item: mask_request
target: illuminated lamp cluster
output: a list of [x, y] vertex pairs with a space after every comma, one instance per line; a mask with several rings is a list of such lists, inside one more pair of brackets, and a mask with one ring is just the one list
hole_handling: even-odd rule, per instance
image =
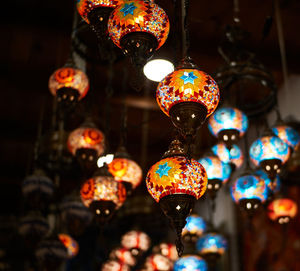
[[188, 216], [186, 220], [186, 224], [182, 231], [183, 240], [187, 242], [196, 242], [197, 239], [205, 232], [207, 227], [206, 223], [203, 218], [197, 215], [193, 214], [193, 215]]
[[152, 254], [146, 258], [145, 265], [145, 269], [148, 271], [169, 271], [173, 270], [173, 265], [172, 261], [168, 258], [160, 254]]
[[121, 182], [125, 185], [127, 191], [132, 191], [130, 190], [134, 189], [141, 183], [142, 179], [142, 174], [143, 176], [142, 170], [138, 164], [134, 161], [128, 158], [120, 158], [116, 157], [108, 166], [109, 171], [114, 177], [116, 181]]
[[208, 127], [211, 133], [221, 141], [225, 143], [229, 150], [233, 144], [234, 144], [244, 135], [248, 128], [248, 119], [246, 115], [241, 111], [235, 108], [220, 108], [211, 116], [208, 123]]
[[239, 169], [242, 165], [244, 161], [244, 157], [242, 152], [240, 148], [235, 144], [232, 145], [230, 149], [228, 149], [226, 145], [224, 143], [220, 143], [215, 145], [211, 148], [211, 149], [214, 154], [223, 162], [226, 163], [231, 163], [229, 164], [233, 167], [233, 171], [235, 168]]
[[172, 261], [176, 261], [178, 258], [177, 250], [175, 245], [171, 243], [161, 243], [153, 248], [153, 253], [157, 254], [158, 253], [168, 258]]
[[227, 163], [222, 162], [217, 156], [210, 156], [202, 158], [197, 161], [202, 164], [206, 171], [208, 180], [207, 191], [210, 197], [213, 199], [215, 198], [217, 193], [221, 187], [223, 183], [226, 183], [230, 177], [231, 171], [231, 166]]
[[143, 253], [149, 249], [151, 242], [150, 238], [149, 237], [146, 233], [139, 231], [134, 231], [134, 230], [128, 232], [122, 236], [121, 241], [121, 245], [125, 248], [131, 251], [132, 255], [137, 256], [141, 255]]
[[186, 223], [186, 219], [192, 210], [194, 206], [195, 201], [203, 195], [207, 186], [207, 177], [205, 169], [200, 163], [193, 159], [188, 159], [185, 157], [183, 149], [178, 140], [174, 140], [171, 144], [169, 149], [165, 154], [162, 160], [153, 165], [148, 172], [146, 180], [146, 185], [149, 193], [159, 204], [165, 214], [169, 219], [177, 234], [176, 246], [180, 255], [183, 251], [183, 247], [181, 243], [181, 233]]
[[59, 240], [60, 240], [67, 250], [68, 256], [69, 259], [74, 257], [78, 254], [79, 250], [79, 246], [78, 244], [73, 238], [66, 234], [59, 234], [58, 236]]
[[290, 222], [290, 220], [296, 216], [298, 207], [296, 203], [292, 200], [287, 198], [279, 198], [281, 199], [276, 199], [271, 202], [268, 207], [268, 215], [271, 220], [276, 221], [280, 224], [285, 224], [289, 222]]
[[126, 198], [126, 190], [122, 183], [116, 182], [112, 176], [95, 176], [85, 182], [82, 186], [80, 191], [81, 197], [83, 204], [91, 210], [96, 215], [98, 222], [104, 222], [110, 219], [113, 214], [115, 210], [119, 209], [122, 205]]
[[289, 158], [290, 154], [290, 150], [287, 144], [279, 138], [275, 136], [264, 136], [260, 138], [253, 142], [250, 148], [250, 156], [251, 160], [255, 166], [260, 166], [268, 175], [271, 180], [274, 180], [277, 174], [279, 174], [281, 169], [282, 165], [286, 163]]
[[136, 259], [131, 252], [131, 251], [126, 248], [122, 248], [121, 247], [114, 249], [110, 254], [110, 258], [114, 260], [118, 260], [119, 262], [124, 263], [129, 266], [134, 266], [136, 263]]
[[108, 31], [111, 39], [117, 46], [121, 48], [124, 54], [130, 56], [133, 63], [140, 67], [144, 66], [148, 58], [149, 58], [154, 54], [155, 50], [159, 49], [165, 42], [168, 36], [170, 25], [169, 20], [164, 10], [155, 3], [141, 0], [124, 0], [110, 15], [108, 23]]
[[52, 196], [54, 192], [54, 185], [51, 179], [45, 175], [42, 171], [35, 171], [34, 174], [25, 178], [22, 184], [22, 193], [27, 202], [33, 210], [34, 209], [40, 209], [45, 207]]
[[102, 271], [130, 271], [130, 267], [124, 263], [121, 262], [116, 260], [110, 260], [106, 262], [102, 265]]
[[91, 213], [87, 207], [79, 200], [81, 199], [69, 199], [71, 200], [66, 200], [62, 203], [60, 207], [62, 220], [66, 226], [71, 235], [78, 236], [76, 235], [81, 235], [85, 229], [90, 223], [91, 222], [93, 217]]
[[217, 107], [219, 100], [219, 89], [215, 81], [206, 73], [197, 69], [190, 59], [184, 59], [182, 63], [177, 67], [175, 71], [166, 76], [158, 85], [156, 93], [156, 99], [159, 106], [164, 113], [171, 118], [171, 120], [175, 127], [181, 130], [182, 134], [186, 136], [193, 136], [198, 128], [200, 127], [207, 117], [211, 115]]
[[61, 104], [63, 108], [71, 108], [80, 100], [86, 95], [89, 89], [89, 81], [87, 75], [81, 70], [70, 67], [64, 67], [57, 70], [50, 76], [49, 81], [49, 89], [52, 95], [55, 96], [59, 104]]
[[268, 190], [266, 184], [263, 179], [257, 176], [253, 175], [246, 175], [239, 177], [231, 187], [231, 194], [234, 201], [240, 205], [242, 209], [246, 210], [251, 216], [254, 211], [259, 207], [261, 203], [264, 203], [268, 196]]
[[187, 255], [180, 258], [174, 263], [174, 266], [173, 270], [176, 271], [207, 271], [208, 269], [208, 267], [206, 261], [202, 258], [196, 255]]
[[286, 143], [292, 150], [296, 150], [299, 148], [300, 144], [300, 136], [298, 132], [294, 129], [291, 127], [284, 125], [279, 125], [272, 128], [273, 133]]
[[209, 264], [209, 265], [213, 265], [216, 261], [218, 259], [224, 254], [227, 248], [227, 242], [225, 238], [221, 235], [216, 233], [210, 233], [206, 234], [198, 240], [196, 246], [199, 253], [202, 256], [206, 259]]
[[105, 140], [104, 135], [101, 131], [94, 127], [94, 125], [83, 124], [82, 126], [76, 129], [70, 133], [68, 139], [67, 143], [69, 151], [74, 155], [82, 166], [86, 169], [95, 169], [97, 160], [99, 156], [103, 155], [105, 148]]
[[262, 170], [258, 170], [254, 172], [254, 175], [256, 175], [263, 179], [267, 187], [268, 193], [268, 197], [270, 198], [275, 194], [279, 192], [281, 187], [281, 182], [279, 176], [276, 176], [275, 180], [270, 180], [266, 172]]

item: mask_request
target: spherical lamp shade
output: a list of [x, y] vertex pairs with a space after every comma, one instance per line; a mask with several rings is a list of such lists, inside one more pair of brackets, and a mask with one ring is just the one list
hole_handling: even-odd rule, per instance
[[74, 200], [66, 200], [62, 203], [60, 207], [62, 220], [66, 226], [70, 234], [76, 236], [81, 235], [89, 224], [91, 223], [93, 217], [91, 212], [89, 210], [80, 200], [81, 199], [77, 200], [73, 199]]
[[254, 175], [256, 175], [263, 179], [264, 180], [267, 187], [268, 192], [268, 196], [271, 197], [274, 195], [272, 194], [279, 192], [281, 187], [281, 182], [279, 176], [276, 176], [275, 180], [271, 181], [268, 176], [266, 172], [262, 170], [259, 170], [255, 171]]
[[215, 262], [220, 256], [224, 254], [227, 248], [227, 242], [225, 238], [222, 235], [214, 233], [209, 233], [207, 234], [206, 234], [198, 240], [196, 246], [199, 253], [202, 256], [209, 262]]
[[172, 123], [186, 135], [193, 135], [198, 127], [205, 121], [206, 117], [212, 114], [218, 105], [219, 99], [219, 90], [217, 84], [209, 75], [197, 69], [190, 69], [180, 68], [166, 76], [159, 84], [156, 93], [156, 99], [159, 106], [166, 115], [171, 117]]
[[82, 201], [84, 205], [88, 207], [93, 213], [97, 215], [99, 221], [107, 221], [112, 216], [113, 212], [121, 207], [126, 198], [126, 190], [122, 183], [116, 182], [113, 177], [107, 176], [96, 176], [86, 181], [82, 186], [80, 192]]
[[124, 263], [121, 262], [116, 260], [110, 260], [106, 262], [102, 265], [102, 271], [130, 271], [130, 267]]
[[271, 220], [276, 221], [281, 224], [283, 224], [288, 223], [291, 219], [295, 217], [297, 213], [297, 205], [293, 200], [286, 198], [282, 198], [280, 199], [276, 199], [271, 202], [268, 207], [268, 215]]
[[209, 194], [213, 199], [216, 195], [216, 192], [221, 188], [222, 184], [227, 182], [230, 177], [231, 171], [231, 166], [227, 163], [222, 162], [217, 156], [210, 156], [202, 158], [197, 161], [202, 164], [207, 174], [208, 182], [207, 189], [209, 193]]
[[188, 242], [190, 241], [192, 242], [196, 242], [197, 238], [201, 236], [205, 231], [207, 227], [206, 223], [203, 218], [197, 215], [191, 215], [187, 217], [186, 222], [187, 222], [182, 232], [183, 239]]
[[181, 232], [186, 223], [186, 218], [190, 213], [194, 205], [195, 200], [200, 198], [205, 192], [207, 185], [207, 176], [204, 168], [200, 163], [193, 159], [189, 160], [183, 156], [175, 156], [164, 158], [152, 166], [147, 174], [146, 183], [148, 191], [153, 198], [159, 203], [163, 211], [170, 221], [177, 233], [178, 238], [177, 246], [180, 255], [182, 252], [182, 246], [179, 241], [181, 238]]
[[198, 256], [194, 255], [187, 255], [180, 258], [174, 263], [174, 267], [173, 270], [176, 271], [207, 271], [208, 269], [208, 267], [206, 261], [202, 258]]
[[160, 254], [152, 254], [146, 258], [145, 267], [147, 271], [170, 271], [173, 269], [173, 265], [172, 261], [168, 258]]
[[60, 240], [59, 240], [57, 236], [52, 236], [48, 238], [41, 241], [36, 250], [35, 253], [37, 259], [42, 268], [41, 270], [51, 271], [55, 270], [59, 270], [60, 265], [66, 260], [68, 259], [68, 252], [66, 248]]
[[300, 136], [298, 132], [294, 129], [291, 127], [284, 125], [280, 125], [272, 128], [272, 130], [276, 136], [277, 136], [292, 148], [296, 150], [300, 145]]
[[49, 81], [49, 89], [53, 96], [56, 96], [58, 102], [65, 106], [70, 106], [76, 103], [83, 98], [87, 93], [89, 89], [89, 82], [88, 78], [85, 73], [78, 69], [70, 67], [64, 67], [57, 70], [50, 76]]
[[174, 261], [178, 259], [178, 255], [177, 253], [176, 246], [174, 244], [170, 243], [162, 243], [152, 249], [155, 254], [157, 254], [158, 253], [168, 258], [172, 261]]
[[274, 180], [276, 176], [280, 171], [281, 166], [287, 161], [290, 155], [290, 150], [287, 144], [279, 138], [275, 136], [265, 136], [260, 138], [253, 142], [250, 148], [250, 158], [254, 165], [259, 166], [264, 170], [265, 170], [268, 175], [270, 179]]
[[230, 149], [223, 143], [219, 143], [219, 144], [214, 145], [211, 149], [214, 154], [223, 162], [225, 163], [229, 163], [235, 168], [239, 169], [242, 165], [244, 161], [244, 157], [242, 152], [240, 148], [235, 144], [232, 145]]
[[51, 179], [48, 177], [42, 174], [37, 172], [30, 176], [26, 177], [22, 184], [22, 193], [27, 202], [31, 208], [36, 209], [41, 209], [45, 208], [49, 200], [52, 196], [54, 192], [54, 185]]
[[141, 183], [142, 179], [142, 170], [138, 164], [132, 160], [131, 159], [123, 158], [115, 158], [108, 166], [109, 172], [114, 176], [116, 181], [126, 183], [132, 187], [134, 189]]
[[131, 251], [126, 248], [122, 248], [121, 247], [114, 249], [110, 254], [110, 258], [116, 260], [117, 260], [122, 263], [124, 263], [129, 266], [133, 266], [136, 265], [136, 258], [132, 255]]
[[150, 238], [149, 237], [146, 233], [139, 231], [130, 231], [128, 232], [122, 236], [121, 241], [121, 245], [125, 248], [131, 251], [131, 253], [135, 256], [137, 256], [146, 251], [149, 249], [151, 242]]
[[265, 202], [268, 196], [268, 191], [267, 186], [264, 180], [258, 176], [252, 175], [245, 175], [240, 177], [239, 177], [231, 187], [231, 193], [233, 200], [241, 206], [245, 210], [249, 213], [252, 214], [254, 210], [258, 208], [261, 203]]
[[111, 39], [116, 45], [122, 49], [125, 54], [130, 56], [135, 64], [142, 66], [145, 64], [147, 59], [159, 48], [165, 43], [169, 32], [170, 25], [169, 20], [164, 10], [154, 3], [141, 0], [124, 0], [124, 2], [117, 7], [111, 14], [108, 23], [108, 31]]
[[235, 108], [220, 108], [211, 116], [208, 123], [208, 127], [211, 133], [222, 141], [229, 147], [236, 142], [244, 135], [248, 128], [248, 119], [246, 115], [241, 111]]
[[66, 234], [59, 234], [58, 236], [59, 240], [60, 240], [67, 250], [68, 256], [68, 258], [72, 258], [76, 256], [78, 254], [79, 250], [79, 246], [78, 244], [73, 238]]
[[34, 214], [34, 213], [26, 216], [22, 218], [21, 219], [19, 227], [19, 233], [24, 237], [26, 244], [30, 247], [35, 247], [42, 238], [45, 237], [48, 232], [50, 227], [49, 226], [48, 221], [44, 217], [39, 214]]

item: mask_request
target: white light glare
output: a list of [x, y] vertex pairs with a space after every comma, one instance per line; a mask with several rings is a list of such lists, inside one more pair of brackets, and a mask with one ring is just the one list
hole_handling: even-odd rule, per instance
[[107, 154], [106, 156], [102, 156], [98, 158], [97, 165], [99, 168], [103, 167], [104, 163], [109, 164], [113, 161], [114, 157], [114, 155], [112, 154]]
[[170, 61], [163, 59], [153, 59], [155, 60], [151, 60], [146, 63], [143, 69], [143, 71], [146, 77], [150, 80], [154, 81], [159, 82], [166, 76], [170, 73], [174, 71], [174, 66]]

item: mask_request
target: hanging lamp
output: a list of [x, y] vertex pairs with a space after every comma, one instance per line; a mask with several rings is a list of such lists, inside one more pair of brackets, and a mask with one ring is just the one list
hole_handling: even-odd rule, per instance
[[67, 250], [68, 258], [70, 259], [74, 257], [78, 254], [79, 250], [79, 246], [76, 240], [74, 240], [71, 236], [67, 234], [61, 234], [63, 233], [59, 234], [58, 235], [59, 240], [60, 240]]
[[268, 215], [271, 220], [276, 221], [280, 224], [285, 224], [290, 222], [290, 220], [296, 216], [298, 207], [297, 206], [296, 202], [288, 198], [280, 198], [273, 200], [268, 206]]
[[208, 156], [198, 160], [198, 162], [202, 164], [205, 169], [207, 176], [208, 181], [207, 190], [208, 195], [213, 199], [215, 199], [217, 193], [224, 183], [225, 183], [229, 180], [231, 173], [231, 166], [228, 164], [223, 162], [216, 156]]
[[165, 11], [152, 1], [134, 0], [124, 0], [110, 15], [108, 23], [108, 30], [110, 37], [114, 44], [121, 48], [124, 54], [130, 57], [133, 63], [140, 68], [142, 68], [146, 62], [154, 53], [158, 49], [164, 44], [168, 36], [170, 25], [169, 20]]
[[253, 173], [263, 179], [267, 187], [268, 193], [268, 198], [272, 198], [274, 194], [278, 193], [280, 191], [281, 185], [281, 181], [279, 176], [277, 175], [275, 179], [275, 180], [272, 181], [268, 176], [266, 172], [264, 170], [258, 169], [260, 170], [257, 170]]
[[124, 263], [129, 266], [135, 266], [137, 261], [136, 262], [136, 258], [134, 257], [129, 249], [121, 247], [120, 247], [113, 249], [109, 256], [111, 260], [117, 260], [121, 262], [122, 263]]
[[183, 247], [181, 243], [181, 233], [186, 223], [186, 218], [192, 210], [195, 202], [198, 199], [204, 194], [207, 186], [207, 176], [204, 168], [200, 163], [193, 159], [187, 159], [181, 144], [179, 140], [173, 140], [168, 150], [160, 161], [153, 165], [148, 172], [146, 180], [147, 189], [151, 196], [158, 202], [164, 213], [169, 219], [177, 234], [176, 246], [178, 251], [178, 254], [181, 255], [183, 251]]
[[151, 239], [145, 232], [133, 230], [124, 234], [121, 238], [121, 245], [125, 248], [131, 251], [132, 255], [136, 257], [141, 255], [149, 249], [151, 243]]
[[153, 254], [149, 256], [148, 256], [145, 261], [145, 269], [148, 271], [169, 271], [173, 270], [173, 265], [172, 261], [168, 258], [160, 254]]
[[195, 214], [192, 214], [186, 218], [186, 224], [182, 231], [182, 236], [184, 241], [186, 242], [190, 242], [195, 243], [200, 236], [202, 236], [205, 231], [206, 231], [207, 225], [204, 219], [201, 217]]
[[92, 178], [83, 183], [81, 187], [80, 193], [83, 204], [90, 209], [92, 213], [96, 215], [96, 220], [100, 223], [106, 222], [111, 218], [114, 213], [114, 211], [120, 208], [124, 202], [126, 198], [126, 190], [122, 183], [116, 182], [113, 177], [108, 171], [106, 164], [103, 167], [96, 171], [96, 172]]
[[168, 258], [172, 261], [176, 261], [178, 258], [177, 250], [175, 245], [171, 243], [160, 243], [160, 244], [154, 247], [153, 249], [153, 253], [157, 254], [158, 253]]
[[121, 262], [117, 260], [109, 260], [102, 264], [102, 266], [101, 271], [130, 271], [130, 267], [124, 263]]
[[226, 145], [223, 143], [218, 143], [211, 148], [211, 150], [222, 162], [231, 164], [232, 170], [233, 171], [241, 167], [244, 161], [244, 156], [239, 146], [235, 144], [232, 145], [230, 149], [228, 149]]
[[209, 131], [216, 137], [221, 141], [226, 144], [226, 146], [230, 149], [233, 144], [234, 144], [244, 135], [248, 128], [248, 118], [243, 112], [236, 108], [226, 107], [217, 109], [214, 114], [210, 117], [208, 123]]
[[173, 270], [176, 271], [206, 271], [209, 269], [205, 260], [199, 256], [195, 255], [185, 255], [177, 260], [174, 264], [174, 266]]

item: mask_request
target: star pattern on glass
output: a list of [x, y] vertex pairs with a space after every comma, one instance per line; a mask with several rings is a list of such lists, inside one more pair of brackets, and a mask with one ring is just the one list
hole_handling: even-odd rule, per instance
[[194, 75], [194, 72], [184, 72], [184, 76], [183, 74], [180, 78], [181, 79], [184, 81], [184, 85], [185, 84], [189, 83], [194, 84], [194, 80], [198, 78], [198, 77]]
[[134, 10], [137, 8], [134, 4], [134, 3], [127, 4], [126, 2], [125, 6], [119, 11], [123, 12], [124, 17], [128, 15], [129, 14], [133, 15]]
[[156, 171], [157, 175], [158, 173], [161, 179], [164, 176], [168, 176], [168, 173], [171, 168], [170, 165], [169, 167], [167, 162], [161, 165], [159, 165], [158, 169]]

